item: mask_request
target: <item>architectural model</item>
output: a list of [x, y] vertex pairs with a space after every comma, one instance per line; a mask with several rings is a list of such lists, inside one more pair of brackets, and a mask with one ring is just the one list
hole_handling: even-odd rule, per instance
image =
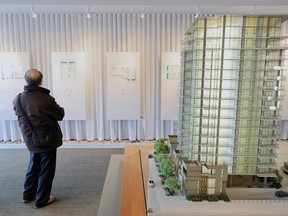
[[[187, 33], [185, 41], [185, 48], [182, 54], [182, 71], [179, 128], [178, 139], [181, 157], [188, 159], [177, 166], [179, 170], [187, 170], [183, 182], [192, 174], [186, 169], [197, 170], [194, 174], [194, 185], [192, 189], [194, 194], [199, 194], [204, 174], [206, 179], [207, 193], [216, 193], [225, 191], [226, 184], [232, 187], [239, 184], [238, 177], [243, 176], [256, 185], [260, 184], [264, 187], [268, 186], [269, 177], [275, 177], [274, 171], [277, 167], [275, 162], [276, 154], [276, 139], [278, 138], [280, 126], [279, 103], [283, 96], [279, 93], [283, 90], [283, 80], [282, 73], [287, 69], [283, 64], [283, 54], [286, 47], [280, 47], [280, 30], [282, 21], [280, 17], [256, 16], [218, 16], [198, 18]], [[219, 174], [220, 169], [220, 183], [215, 176]], [[221, 184], [223, 189], [218, 189]]]

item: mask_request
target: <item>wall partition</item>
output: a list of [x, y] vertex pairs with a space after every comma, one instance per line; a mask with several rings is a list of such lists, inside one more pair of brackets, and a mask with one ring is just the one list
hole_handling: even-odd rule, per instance
[[[193, 16], [185, 14], [147, 14], [142, 19], [139, 14], [94, 14], [89, 18], [82, 14], [39, 14], [35, 19], [29, 14], [0, 14], [0, 52], [28, 52], [30, 56], [30, 66], [43, 72], [44, 78], [44, 87], [51, 89], [51, 94], [58, 94], [53, 89], [52, 65], [56, 63], [51, 61], [51, 53], [57, 53], [74, 52], [85, 53], [85, 68], [86, 120], [65, 120], [60, 123], [65, 140], [75, 139], [80, 140], [85, 139], [92, 140], [96, 139], [100, 140], [109, 139], [113, 140], [120, 139], [127, 139], [132, 140], [161, 138], [176, 133], [176, 121], [161, 120], [160, 88], [161, 84], [161, 52], [180, 52], [182, 39], [184, 34], [193, 21]], [[136, 52], [140, 53], [141, 107], [143, 119], [135, 120], [108, 120], [107, 115], [107, 56], [108, 52]], [[0, 140], [22, 140], [17, 121], [2, 119], [0, 123]], [[83, 86], [74, 85], [75, 91]], [[68, 104], [63, 108], [71, 109]], [[66, 82], [63, 81], [63, 88]], [[77, 109], [77, 106], [72, 109]]]

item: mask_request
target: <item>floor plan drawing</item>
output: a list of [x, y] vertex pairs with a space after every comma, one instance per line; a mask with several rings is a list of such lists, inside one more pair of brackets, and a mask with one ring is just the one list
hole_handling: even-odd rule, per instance
[[24, 78], [25, 72], [30, 69], [29, 53], [5, 52], [0, 52], [0, 99], [1, 97], [0, 104], [0, 120], [16, 120], [16, 116], [11, 106], [16, 95], [23, 91], [23, 86], [26, 84]]
[[140, 54], [136, 52], [111, 52], [107, 54], [107, 97], [108, 103], [107, 107], [108, 117], [109, 120], [136, 120], [141, 118], [141, 91], [140, 68]]
[[161, 56], [161, 120], [177, 120], [178, 117], [179, 107], [177, 103], [173, 103], [173, 101], [178, 101], [179, 99], [179, 86], [181, 74], [181, 69], [180, 52], [163, 52]]
[[[52, 71], [52, 77], [53, 85], [52, 92], [57, 101], [61, 101], [61, 105], [65, 108], [65, 115], [64, 120], [86, 120], [86, 91], [85, 84], [86, 86], [85, 63], [85, 53], [77, 52], [57, 52], [51, 53]], [[77, 109], [74, 108], [77, 107]]]
[[74, 61], [62, 61], [61, 64], [61, 80], [72, 79], [70, 78], [75, 79], [76, 77], [76, 62]]
[[2, 80], [13, 79], [23, 79], [24, 75], [23, 67], [20, 65], [10, 65], [8, 66], [1, 66], [1, 78]]
[[113, 67], [111, 71], [111, 76], [117, 76], [122, 77], [120, 78], [128, 81], [135, 81], [136, 79], [136, 67]]
[[180, 65], [167, 65], [166, 68], [166, 79], [169, 79], [167, 80], [172, 79], [172, 80], [174, 79], [179, 80], [180, 78], [180, 71], [181, 73], [180, 69], [181, 69]]

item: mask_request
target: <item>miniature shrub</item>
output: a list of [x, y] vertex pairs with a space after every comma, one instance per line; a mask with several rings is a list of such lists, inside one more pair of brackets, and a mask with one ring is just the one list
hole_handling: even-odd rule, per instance
[[209, 202], [214, 202], [219, 200], [217, 195], [209, 195], [208, 194], [207, 199]]
[[283, 165], [283, 172], [288, 175], [288, 162], [284, 162]]
[[159, 139], [157, 140], [156, 141], [154, 145], [154, 148], [156, 152], [156, 149], [160, 148], [158, 147], [165, 144], [164, 139]]
[[222, 200], [226, 202], [230, 202], [230, 200], [226, 193], [222, 193], [218, 195], [218, 200]]
[[154, 147], [155, 153], [160, 154], [167, 154], [168, 152], [168, 145], [166, 145], [164, 139], [159, 139], [159, 141], [158, 139], [154, 145]]
[[167, 160], [168, 159], [168, 155], [164, 154], [157, 154], [157, 156], [155, 158], [157, 162], [157, 163], [161, 163], [162, 160], [166, 159]]
[[283, 176], [281, 176], [279, 170], [275, 169], [277, 170], [274, 171], [276, 175], [276, 178], [275, 176], [273, 183], [269, 186], [278, 189], [282, 187]]
[[284, 162], [283, 165], [286, 170], [288, 170], [288, 162]]
[[164, 139], [158, 139], [157, 141], [156, 139], [155, 145], [160, 145], [165, 143]]
[[165, 179], [173, 175], [174, 171], [172, 163], [169, 159], [162, 159], [160, 163], [160, 173]]
[[187, 195], [186, 198], [186, 200], [191, 201], [197, 201], [195, 202], [199, 201], [203, 201], [202, 200], [200, 195]]
[[208, 195], [206, 194], [201, 194], [203, 195], [198, 195], [200, 196], [202, 200], [208, 200]]
[[217, 195], [188, 195], [186, 196], [186, 200], [191, 201], [202, 201], [206, 200], [211, 202], [216, 201], [222, 200], [226, 202], [230, 202], [230, 200], [228, 196], [224, 193]]
[[180, 189], [180, 185], [178, 181], [179, 180], [177, 180], [174, 178], [169, 178], [165, 180], [165, 183], [164, 183], [167, 188], [169, 188], [170, 191], [174, 191], [175, 193], [175, 190], [179, 190]]
[[192, 201], [192, 195], [186, 195], [186, 200], [188, 201]]

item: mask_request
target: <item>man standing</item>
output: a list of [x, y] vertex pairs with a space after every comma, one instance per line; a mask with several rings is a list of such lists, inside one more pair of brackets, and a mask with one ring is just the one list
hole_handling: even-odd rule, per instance
[[[35, 199], [35, 203], [34, 208], [40, 208], [48, 205], [55, 201], [55, 196], [50, 196], [56, 165], [56, 149], [62, 145], [62, 133], [57, 121], [63, 120], [64, 114], [64, 109], [58, 105], [53, 97], [49, 95], [50, 91], [47, 89], [41, 87], [43, 76], [41, 72], [36, 69], [31, 69], [26, 72], [24, 77], [27, 83], [24, 87], [24, 91], [15, 98], [13, 102], [13, 107], [18, 118], [18, 122], [22, 133], [23, 138], [30, 153], [30, 159], [27, 171], [24, 185], [23, 200], [24, 203], [28, 203]], [[55, 138], [54, 143], [50, 146], [37, 146], [32, 140], [32, 128], [42, 126], [50, 127], [53, 131]]]

